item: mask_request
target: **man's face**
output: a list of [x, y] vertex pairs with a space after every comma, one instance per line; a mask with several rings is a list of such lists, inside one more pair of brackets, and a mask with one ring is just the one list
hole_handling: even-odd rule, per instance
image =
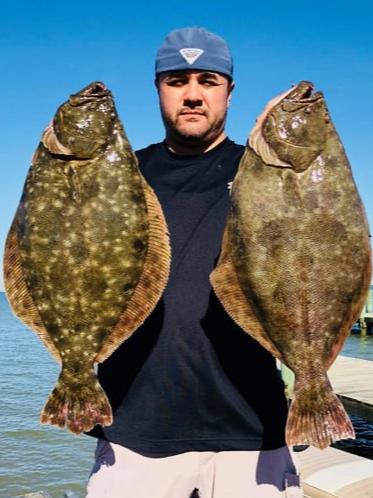
[[224, 132], [227, 109], [231, 92], [234, 84], [229, 82], [228, 78], [215, 72], [189, 70], [187, 71], [176, 71], [160, 74], [156, 83], [158, 91], [162, 116], [166, 130], [166, 136], [179, 142], [200, 143], [212, 142]]

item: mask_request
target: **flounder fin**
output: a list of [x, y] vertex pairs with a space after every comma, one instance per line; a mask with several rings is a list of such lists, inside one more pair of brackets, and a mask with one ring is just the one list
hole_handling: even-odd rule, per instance
[[262, 128], [264, 121], [268, 118], [268, 114], [270, 110], [286, 97], [286, 95], [293, 91], [295, 89], [291, 88], [275, 97], [268, 102], [265, 108], [258, 117], [255, 124], [250, 133], [248, 141], [248, 145], [259, 155], [266, 164], [274, 165], [282, 167], [291, 167], [290, 164], [280, 159], [264, 138], [262, 132]]
[[90, 430], [97, 424], [104, 426], [112, 425], [113, 420], [112, 409], [105, 393], [96, 378], [93, 369], [89, 376], [85, 374], [85, 382], [81, 385], [71, 384], [71, 381], [63, 368], [57, 384], [51, 393], [47, 402], [42, 411], [40, 418], [40, 424], [50, 424], [63, 429], [65, 428], [74, 434], [78, 435]]
[[269, 165], [273, 165], [283, 167], [291, 167], [290, 164], [278, 158], [277, 154], [265, 140], [263, 136], [260, 128], [254, 127], [249, 137], [249, 146], [261, 157], [264, 162]]
[[284, 361], [281, 354], [270, 340], [258, 320], [242, 292], [230, 254], [228, 235], [228, 230], [226, 229], [223, 236], [222, 248], [220, 257], [217, 265], [210, 275], [210, 281], [215, 293], [225, 309], [231, 317], [241, 328], [255, 339], [268, 351], [274, 356], [284, 363]]
[[54, 131], [53, 124], [53, 119], [50, 124], [46, 127], [42, 135], [41, 140], [44, 146], [48, 149], [50, 153], [55, 154], [61, 155], [65, 155], [69, 156], [74, 154], [71, 150], [60, 143]]
[[289, 446], [298, 445], [312, 445], [320, 449], [324, 449], [332, 443], [342, 439], [350, 438], [355, 440], [355, 434], [353, 426], [341, 402], [333, 391], [326, 375], [325, 376], [325, 387], [307, 382], [304, 387], [300, 389], [296, 379], [293, 399], [290, 406], [286, 428], [286, 441]]
[[54, 345], [46, 329], [27, 287], [22, 268], [19, 250], [17, 231], [19, 215], [17, 212], [7, 237], [4, 254], [4, 287], [7, 298], [14, 315], [32, 329], [50, 352], [57, 362], [61, 363], [61, 358], [57, 349]]
[[151, 312], [159, 300], [166, 286], [169, 274], [171, 259], [171, 251], [167, 226], [162, 209], [154, 192], [143, 178], [143, 186], [148, 212], [149, 227], [148, 246], [143, 270], [136, 288], [123, 314], [103, 345], [95, 360], [96, 362], [101, 363], [113, 353], [119, 346], [125, 340], [141, 325]]

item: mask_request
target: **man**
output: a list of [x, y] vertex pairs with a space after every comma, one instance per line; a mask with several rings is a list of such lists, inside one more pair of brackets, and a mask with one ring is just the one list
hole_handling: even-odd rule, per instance
[[115, 422], [109, 427], [97, 427], [91, 434], [99, 438], [95, 464], [88, 486], [88, 498], [191, 498], [228, 498], [302, 496], [290, 450], [285, 445], [284, 432], [287, 410], [283, 381], [278, 376], [274, 358], [253, 339], [239, 328], [226, 313], [212, 291], [209, 276], [217, 261], [229, 205], [229, 187], [245, 149], [227, 138], [225, 131], [227, 111], [234, 86], [232, 57], [224, 40], [202, 28], [188, 28], [170, 32], [157, 54], [155, 72], [161, 112], [166, 134], [164, 142], [151, 145], [137, 153], [141, 171], [158, 196], [169, 227], [172, 251], [172, 263], [169, 281], [159, 304], [142, 326], [99, 369], [99, 378], [113, 406]]

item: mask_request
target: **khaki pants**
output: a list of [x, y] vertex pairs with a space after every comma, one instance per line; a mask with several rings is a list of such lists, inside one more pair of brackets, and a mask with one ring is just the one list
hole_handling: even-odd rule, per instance
[[96, 462], [87, 486], [87, 498], [242, 498], [301, 498], [302, 494], [293, 455], [287, 447], [268, 451], [254, 451], [188, 452], [174, 456], [161, 458], [148, 458], [119, 445], [99, 440], [96, 452]]

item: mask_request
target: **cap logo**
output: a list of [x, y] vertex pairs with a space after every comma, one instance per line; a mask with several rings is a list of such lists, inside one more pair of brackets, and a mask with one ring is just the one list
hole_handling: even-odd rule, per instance
[[192, 65], [204, 52], [202, 49], [194, 48], [184, 48], [179, 50], [179, 51], [183, 57], [188, 63], [188, 64]]

